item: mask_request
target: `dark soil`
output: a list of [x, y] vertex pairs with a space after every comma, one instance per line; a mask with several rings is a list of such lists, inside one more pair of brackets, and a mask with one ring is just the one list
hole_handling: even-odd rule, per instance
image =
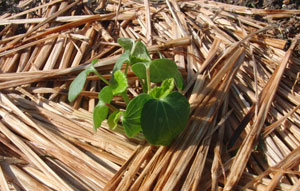
[[237, 5], [244, 6], [252, 8], [271, 9], [300, 9], [300, 1], [298, 0], [216, 0], [214, 1], [220, 2]]
[[[214, 1], [220, 2], [237, 5], [244, 6], [252, 8], [273, 9], [290, 9], [288, 10], [295, 9], [300, 9], [300, 1], [298, 0], [216, 0]], [[4, 0], [0, 0], [0, 15], [2, 15], [5, 13], [17, 13], [25, 10], [22, 9], [24, 8], [18, 8], [18, 5], [20, 0], [8, 0], [10, 1]], [[35, 6], [31, 4], [35, 4], [40, 1], [39, 0], [35, 0], [30, 4], [29, 5], [30, 8]]]
[[19, 0], [8, 0], [10, 1], [4, 0], [0, 0], [0, 15], [3, 15], [5, 13], [17, 13], [23, 11], [23, 10], [17, 7], [19, 2]]
[[[275, 9], [280, 10], [278, 9], [284, 10], [282, 9], [289, 10], [296, 10], [300, 9], [300, 0], [216, 0], [214, 1], [225, 3], [237, 5], [241, 6], [245, 6], [250, 8], [269, 9]], [[300, 17], [295, 15], [294, 17], [284, 19], [284, 18], [279, 19], [281, 20], [267, 20], [269, 21], [264, 20], [266, 22], [273, 23], [271, 24], [276, 24], [279, 26], [273, 31], [277, 38], [287, 40], [292, 38], [294, 37], [299, 33], [300, 29]], [[297, 56], [300, 56], [300, 42], [298, 39], [298, 42], [296, 46], [294, 51]], [[261, 18], [257, 18], [255, 19], [262, 20], [264, 19]]]
[[[237, 5], [244, 6], [252, 8], [259, 8], [266, 9], [264, 8], [271, 9], [300, 9], [300, 1], [298, 0], [216, 0], [214, 1], [220, 2]], [[0, 0], [0, 15], [2, 15], [5, 13], [17, 13], [23, 11], [25, 11], [21, 8], [18, 8], [18, 4], [20, 0]], [[34, 0], [29, 7], [33, 7], [39, 0]]]

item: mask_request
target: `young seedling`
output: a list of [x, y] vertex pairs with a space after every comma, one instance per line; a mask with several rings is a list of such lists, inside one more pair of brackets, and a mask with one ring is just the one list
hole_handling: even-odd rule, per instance
[[[183, 90], [183, 79], [174, 61], [164, 58], [152, 60], [146, 47], [142, 42], [133, 40], [128, 38], [121, 38], [117, 41], [125, 50], [115, 64], [112, 73], [112, 77], [109, 82], [101, 76], [93, 66], [98, 60], [94, 60], [89, 67], [80, 73], [71, 84], [69, 89], [68, 98], [70, 102], [74, 101], [83, 89], [87, 76], [91, 73], [95, 74], [107, 85], [101, 89], [98, 95], [99, 100], [93, 112], [94, 130], [100, 127], [102, 122], [107, 119], [110, 129], [115, 129], [120, 122], [123, 126], [127, 137], [134, 137], [137, 133], [142, 132], [149, 143], [155, 145], [169, 145], [179, 134], [185, 127], [189, 118], [190, 106], [186, 98], [180, 93], [174, 90], [176, 85], [177, 89]], [[143, 92], [129, 101], [127, 93], [128, 84], [127, 75], [129, 67], [135, 74], [142, 85]], [[121, 95], [126, 103], [126, 111], [121, 111], [110, 104], [113, 99], [116, 95]], [[125, 71], [121, 71], [123, 64], [126, 64]], [[151, 83], [156, 84], [152, 89]], [[160, 86], [157, 85], [160, 82]]]

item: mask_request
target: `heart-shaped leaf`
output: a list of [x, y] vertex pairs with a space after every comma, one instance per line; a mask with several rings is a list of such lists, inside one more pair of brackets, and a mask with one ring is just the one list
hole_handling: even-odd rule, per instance
[[135, 74], [137, 76], [141, 79], [145, 79], [146, 77], [146, 67], [144, 63], [137, 63], [132, 66], [131, 67], [132, 70]]
[[148, 66], [151, 61], [151, 59], [148, 51], [146, 47], [141, 41], [138, 41], [134, 44], [130, 59], [131, 65], [134, 65], [135, 63], [144, 62]]
[[113, 74], [114, 78], [115, 79], [111, 82], [110, 86], [112, 90], [113, 94], [114, 95], [115, 95], [119, 94], [123, 92], [127, 89], [128, 85], [128, 82], [126, 77], [124, 73], [119, 70], [117, 71]]
[[180, 72], [177, 70], [177, 71], [173, 77], [174, 77], [176, 84], [177, 88], [181, 90], [183, 90], [184, 86], [184, 81], [182, 76]]
[[102, 88], [98, 95], [98, 99], [104, 102], [109, 104], [113, 98], [113, 94], [112, 90], [110, 86], [106, 86]]
[[79, 95], [83, 88], [86, 81], [87, 76], [92, 72], [96, 73], [95, 72], [95, 67], [94, 69], [93, 65], [90, 65], [87, 69], [83, 70], [72, 82], [69, 88], [68, 97], [69, 102], [71, 102], [75, 100], [78, 95]]
[[155, 87], [150, 91], [149, 96], [150, 94], [153, 98], [160, 99], [161, 99], [167, 96], [174, 88], [174, 79], [172, 78], [168, 79], [167, 79], [163, 81], [160, 87]]
[[96, 106], [93, 111], [93, 118], [94, 130], [95, 130], [100, 127], [102, 123], [106, 118], [108, 114], [109, 109], [103, 101], [99, 100], [98, 104]]
[[179, 134], [185, 127], [188, 120], [190, 109], [189, 103], [185, 97], [181, 94], [177, 92], [173, 92], [164, 98], [160, 99], [151, 99], [146, 102], [142, 110], [141, 119], [141, 126], [144, 134], [148, 142], [154, 145], [169, 145], [175, 137], [177, 137]]
[[150, 81], [156, 83], [161, 82], [166, 79], [175, 77], [178, 70], [177, 71], [177, 66], [174, 61], [164, 58], [160, 59], [153, 60], [150, 64]]
[[95, 108], [94, 107], [93, 115], [94, 129], [96, 130], [107, 117], [109, 109], [109, 108], [105, 105], [110, 103], [113, 97], [112, 88], [111, 90], [110, 86], [105, 86], [99, 93], [98, 95], [99, 101]]
[[131, 51], [132, 47], [134, 44], [134, 40], [129, 38], [119, 38], [117, 41], [125, 50], [129, 50], [129, 52]]
[[107, 120], [110, 129], [113, 130], [117, 127], [118, 122], [120, 119], [122, 113], [124, 113], [118, 110], [117, 110], [115, 111], [109, 115], [108, 120], [108, 122]]
[[147, 94], [141, 94], [136, 97], [132, 99], [129, 103], [123, 116], [122, 123], [125, 129], [125, 132], [128, 137], [132, 137], [134, 136], [142, 130], [141, 127], [141, 113], [144, 105], [150, 98], [151, 100], [151, 96]]

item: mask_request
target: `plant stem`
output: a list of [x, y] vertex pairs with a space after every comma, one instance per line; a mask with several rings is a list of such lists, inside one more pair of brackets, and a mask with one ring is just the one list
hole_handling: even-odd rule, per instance
[[108, 85], [110, 85], [110, 84], [102, 75], [97, 72], [97, 70], [94, 70], [95, 73], [102, 81]]
[[108, 107], [109, 107], [110, 110], [114, 111], [119, 110], [117, 108], [110, 104], [106, 103], [105, 105]]
[[132, 55], [135, 49], [137, 43], [135, 41], [131, 49], [130, 54], [131, 55]]
[[145, 84], [143, 79], [139, 78], [139, 83], [140, 83], [142, 87], [143, 93], [146, 93], [147, 91], [147, 89], [146, 84]]
[[146, 70], [146, 76], [147, 90], [148, 95], [151, 89], [150, 74], [150, 67], [147, 67]]
[[127, 78], [128, 66], [130, 64], [126, 63], [125, 74], [125, 75]]

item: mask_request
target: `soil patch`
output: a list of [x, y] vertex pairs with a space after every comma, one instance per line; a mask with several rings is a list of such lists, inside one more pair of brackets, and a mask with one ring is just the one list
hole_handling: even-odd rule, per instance
[[252, 8], [272, 9], [288, 9], [290, 10], [295, 9], [299, 9], [300, 7], [300, 1], [296, 0], [248, 0], [240, 1], [242, 0], [237, 1], [233, 0], [216, 0], [217, 2], [221, 2], [231, 4], [249, 7]]

